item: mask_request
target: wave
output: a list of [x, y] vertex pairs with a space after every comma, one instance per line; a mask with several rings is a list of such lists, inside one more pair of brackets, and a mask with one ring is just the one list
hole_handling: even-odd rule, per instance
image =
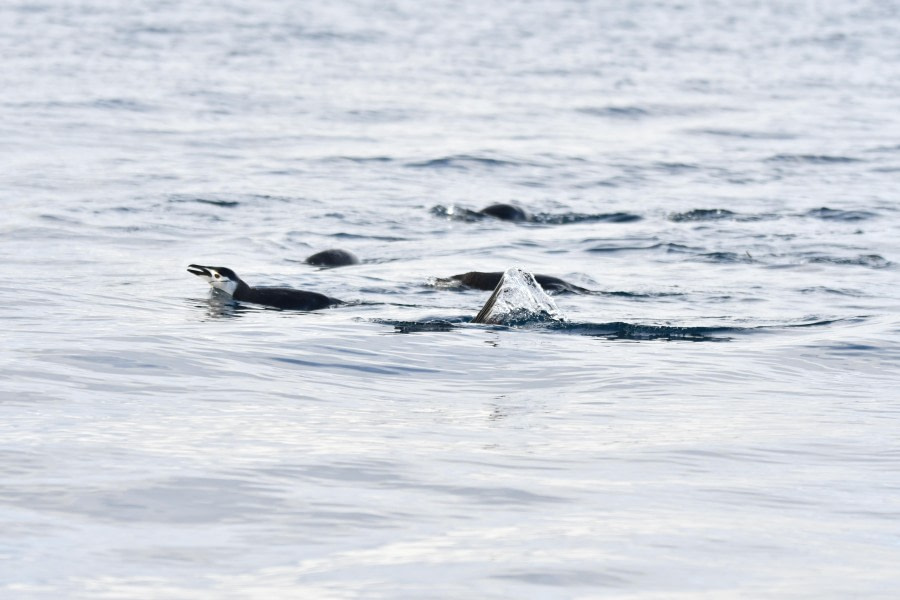
[[618, 245], [606, 245], [589, 248], [585, 251], [596, 253], [610, 253], [634, 251], [648, 251], [661, 250], [670, 253], [696, 253], [701, 251], [701, 249], [680, 244], [667, 242], [660, 242], [645, 246]]
[[803, 288], [797, 291], [804, 294], [817, 294], [821, 293], [852, 297], [865, 297], [864, 293], [858, 290], [833, 288], [825, 286], [812, 286], [814, 287]]
[[490, 168], [528, 166], [536, 166], [531, 163], [488, 157], [463, 154], [461, 155], [455, 155], [417, 162], [410, 162], [405, 164], [406, 167], [413, 168], [450, 169], [467, 170], [473, 167], [486, 167]]
[[841, 164], [861, 162], [861, 159], [843, 156], [822, 155], [800, 154], [778, 154], [765, 159], [766, 162], [793, 163], [799, 163], [820, 165]]
[[642, 216], [624, 212], [615, 212], [613, 213], [598, 213], [594, 214], [582, 213], [539, 213], [532, 216], [531, 221], [537, 223], [552, 225], [570, 224], [599, 222], [614, 223], [628, 223], [642, 220]]
[[418, 321], [375, 320], [375, 322], [393, 327], [398, 334], [449, 332], [463, 328], [477, 326], [491, 329], [512, 330], [525, 329], [619, 340], [710, 341], [727, 341], [731, 339], [728, 334], [735, 334], [752, 329], [750, 328], [715, 326], [706, 327], [698, 326], [676, 326], [652, 325], [622, 322], [593, 323], [585, 322], [567, 322], [545, 319], [499, 324], [475, 324], [463, 319], [456, 320], [437, 319]]
[[370, 156], [366, 157], [360, 156], [332, 156], [321, 159], [322, 162], [349, 162], [361, 164], [376, 163], [386, 163], [395, 162], [394, 158], [386, 156]]
[[609, 339], [636, 340], [697, 341], [727, 341], [731, 339], [728, 334], [737, 334], [749, 328], [722, 326], [677, 326], [641, 324], [622, 322], [594, 323], [569, 323], [552, 323], [547, 329], [555, 331], [592, 337], [599, 337]]
[[695, 209], [689, 211], [673, 214], [668, 217], [670, 221], [677, 222], [707, 221], [727, 219], [735, 219], [738, 215], [736, 213], [726, 209]]
[[225, 208], [234, 208], [245, 204], [274, 201], [279, 202], [288, 202], [292, 200], [290, 197], [264, 194], [211, 194], [205, 195], [177, 194], [168, 195], [168, 202], [172, 204], [188, 204], [192, 203], [210, 205]]
[[91, 102], [92, 106], [105, 110], [144, 113], [154, 111], [157, 107], [138, 100], [125, 98], [102, 98]]
[[328, 235], [331, 237], [343, 240], [372, 240], [392, 242], [408, 241], [409, 238], [397, 236], [373, 235], [368, 235], [355, 233], [341, 232], [337, 232]]
[[578, 113], [591, 116], [619, 119], [636, 119], [646, 117], [651, 114], [649, 110], [635, 106], [607, 106], [605, 107], [584, 107], [575, 109]]
[[730, 342], [743, 335], [788, 329], [828, 326], [849, 319], [825, 319], [813, 318], [802, 322], [743, 326], [718, 325], [698, 326], [657, 325], [617, 321], [600, 323], [551, 320], [538, 320], [508, 324], [476, 324], [466, 317], [454, 319], [434, 319], [418, 321], [378, 320], [373, 322], [394, 327], [395, 333], [402, 334], [441, 332], [450, 332], [466, 328], [479, 327], [494, 330], [526, 330], [601, 338], [610, 340], [649, 341]]
[[805, 258], [805, 262], [809, 263], [860, 266], [878, 269], [890, 267], [894, 264], [878, 254], [872, 254], [870, 255], [861, 255], [854, 257], [836, 257], [824, 255], [815, 255]]
[[842, 221], [846, 221], [850, 222], [868, 219], [878, 216], [876, 212], [853, 210], [845, 210], [833, 209], [826, 207], [822, 207], [805, 212], [804, 216], [808, 216], [825, 220]]
[[719, 263], [752, 263], [756, 261], [748, 251], [742, 253], [718, 251], [716, 252], [704, 253], [697, 256], [698, 259], [710, 262]]
[[[891, 267], [895, 264], [878, 254], [863, 254], [856, 256], [834, 256], [826, 254], [803, 252], [779, 254], [765, 253], [757, 254], [745, 249], [734, 251], [725, 250], [711, 251], [703, 248], [668, 242], [660, 242], [647, 245], [615, 245], [608, 242], [606, 244], [587, 248], [586, 252], [612, 254], [622, 252], [657, 252], [684, 255], [683, 260], [727, 264], [741, 263], [746, 264], [756, 263], [771, 267], [789, 267], [811, 263], [859, 266], [878, 269]], [[594, 240], [584, 240], [589, 242]]]
[[238, 207], [241, 203], [239, 201], [227, 200], [223, 200], [207, 198], [195, 198], [191, 200], [196, 203], [205, 204], [221, 207], [228, 208]]
[[793, 139], [797, 137], [796, 135], [784, 132], [775, 132], [755, 131], [709, 128], [711, 129], [696, 129], [688, 130], [689, 133], [704, 135], [752, 140], [784, 140]]
[[756, 214], [742, 214], [727, 209], [715, 208], [713, 209], [695, 209], [683, 212], [675, 213], [669, 215], [668, 219], [673, 222], [693, 222], [722, 221], [753, 222], [757, 221], [779, 219], [778, 215], [766, 213]]
[[688, 260], [697, 260], [707, 262], [727, 264], [744, 263], [744, 264], [757, 263], [776, 268], [808, 264], [825, 264], [859, 266], [877, 269], [890, 267], [894, 264], [880, 255], [875, 254], [844, 257], [809, 253], [766, 255], [759, 257], [754, 256], [747, 250], [742, 252], [720, 251], [700, 253], [688, 258]]
[[[694, 209], [687, 211], [669, 214], [668, 221], [677, 222], [737, 221], [746, 222], [780, 219], [780, 215], [768, 213], [752, 214], [744, 214], [721, 208], [711, 209]], [[826, 220], [853, 222], [878, 217], [877, 213], [869, 211], [832, 209], [827, 207], [823, 207], [810, 210], [799, 216], [810, 217]]]

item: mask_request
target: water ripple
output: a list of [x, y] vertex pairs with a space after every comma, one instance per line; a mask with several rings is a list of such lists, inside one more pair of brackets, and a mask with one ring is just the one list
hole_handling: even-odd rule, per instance
[[861, 159], [843, 156], [803, 154], [778, 154], [766, 159], [767, 162], [782, 163], [797, 163], [817, 165], [828, 165], [847, 164], [861, 162]]

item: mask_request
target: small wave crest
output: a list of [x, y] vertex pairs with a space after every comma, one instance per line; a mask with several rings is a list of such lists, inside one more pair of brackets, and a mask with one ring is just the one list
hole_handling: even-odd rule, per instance
[[590, 116], [617, 119], [639, 119], [650, 115], [650, 111], [641, 107], [633, 106], [607, 106], [603, 107], [587, 107], [577, 108], [575, 111], [581, 114]]
[[880, 255], [874, 254], [869, 255], [861, 255], [853, 257], [838, 257], [823, 255], [815, 255], [807, 257], [805, 262], [817, 264], [825, 264], [844, 265], [861, 266], [876, 269], [886, 268], [892, 266], [892, 263]]
[[511, 160], [480, 156], [463, 154], [443, 157], [427, 160], [406, 163], [406, 167], [414, 168], [437, 169], [448, 169], [467, 170], [477, 167], [485, 167], [490, 168], [524, 166], [530, 166], [527, 163]]
[[[620, 322], [597, 323], [531, 319], [512, 322], [494, 323], [484, 323], [503, 328], [521, 328], [525, 325], [530, 325], [531, 329], [616, 340], [650, 341], [654, 340], [673, 341], [710, 341], [719, 342], [733, 340], [730, 335], [749, 331], [753, 328], [714, 326], [673, 326], [640, 324]], [[460, 328], [464, 322], [442, 319], [431, 319], [420, 321], [377, 320], [376, 322], [394, 327], [395, 333], [401, 334], [443, 332], [449, 332]]]
[[748, 250], [743, 252], [717, 251], [715, 252], [704, 253], [697, 256], [697, 260], [701, 260], [716, 263], [752, 263], [757, 261], [755, 260]]
[[586, 249], [587, 252], [598, 253], [611, 253], [635, 251], [659, 251], [672, 254], [688, 254], [700, 252], [702, 249], [681, 244], [669, 242], [659, 242], [642, 246], [607, 242], [603, 245], [591, 247]]
[[540, 213], [532, 216], [531, 221], [533, 222], [552, 225], [569, 224], [598, 222], [617, 223], [628, 223], [642, 220], [641, 216], [635, 214], [623, 212], [617, 212], [613, 213], [600, 213], [596, 214], [574, 213], [561, 213], [557, 214], [545, 213]]
[[717, 208], [713, 209], [695, 209], [688, 211], [670, 214], [668, 219], [673, 222], [698, 222], [721, 221], [733, 221], [744, 222], [759, 221], [780, 218], [776, 215], [770, 214], [742, 214], [726, 209]]
[[698, 341], [727, 341], [731, 339], [727, 334], [740, 332], [745, 328], [719, 326], [721, 327], [648, 325], [623, 322], [595, 323], [579, 323], [568, 322], [549, 325], [550, 330], [593, 337], [599, 337], [609, 339], [637, 340]]
[[860, 159], [843, 156], [800, 154], [777, 154], [766, 159], [766, 162], [783, 163], [793, 163], [819, 165], [826, 165], [843, 164], [860, 162]]
[[168, 197], [169, 204], [201, 204], [225, 208], [235, 208], [247, 204], [251, 204], [273, 202], [289, 202], [291, 199], [287, 197], [264, 194], [206, 194], [202, 195], [184, 194], [173, 194]]
[[687, 131], [693, 134], [714, 136], [750, 140], [787, 140], [796, 138], [797, 136], [788, 132], [770, 131], [758, 131], [731, 129], [710, 128], [705, 129], [692, 129]]
[[[730, 342], [740, 336], [786, 329], [826, 327], [848, 319], [825, 319], [818, 317], [808, 317], [796, 322], [772, 323], [745, 326], [729, 325], [690, 326], [644, 324], [617, 321], [600, 323], [553, 320], [538, 321], [534, 320], [527, 323], [532, 331], [578, 335], [609, 340], [644, 341]], [[432, 319], [420, 321], [405, 321], [377, 320], [376, 322], [395, 327], [395, 333], [403, 334], [431, 332], [450, 332], [466, 326], [465, 319]], [[525, 322], [513, 323], [487, 323], [495, 328], [521, 329]]]
[[709, 221], [727, 219], [735, 219], [738, 215], [730, 210], [718, 209], [696, 209], [684, 212], [673, 214], [669, 216], [669, 220], [675, 222]]
[[472, 210], [452, 205], [448, 206], [438, 205], [429, 209], [432, 215], [450, 220], [470, 222], [479, 221], [487, 216]]
[[[741, 221], [739, 222], [757, 221], [781, 218], [775, 214], [742, 214], [727, 209], [715, 208], [713, 209], [696, 209], [670, 214], [668, 220], [675, 222]], [[799, 216], [816, 218], [824, 220], [853, 222], [878, 217], [877, 213], [860, 210], [844, 210], [822, 207], [807, 211]]]
[[877, 216], [875, 212], [852, 210], [845, 210], [833, 209], [826, 207], [822, 207], [805, 212], [805, 216], [817, 218], [824, 220], [852, 222], [869, 219]]

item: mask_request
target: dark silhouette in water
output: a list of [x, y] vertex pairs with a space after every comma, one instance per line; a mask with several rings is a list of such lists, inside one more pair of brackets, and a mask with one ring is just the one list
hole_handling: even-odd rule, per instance
[[514, 205], [503, 203], [497, 203], [477, 211], [457, 206], [436, 206], [431, 209], [432, 214], [437, 216], [461, 221], [476, 222], [487, 218], [516, 223], [532, 223], [542, 225], [564, 225], [568, 224], [600, 222], [607, 223], [627, 223], [637, 221], [641, 219], [639, 215], [621, 212], [592, 214], [565, 212], [561, 213], [542, 213], [532, 214]]
[[[447, 278], [439, 278], [436, 282], [445, 284], [456, 282], [465, 287], [486, 291], [494, 290], [503, 276], [503, 272], [466, 272], [468, 273], [454, 275]], [[534, 278], [546, 292], [555, 294], [566, 293], [590, 294], [592, 291], [570, 283], [556, 277], [538, 274], [534, 274]]]
[[344, 266], [359, 264], [360, 260], [352, 253], [348, 251], [340, 249], [330, 249], [313, 254], [306, 258], [305, 262], [311, 265], [330, 268]]
[[477, 212], [480, 214], [490, 216], [501, 220], [518, 222], [531, 220], [530, 216], [527, 212], [520, 208], [509, 204], [497, 203], [486, 207]]
[[342, 301], [319, 293], [279, 287], [251, 287], [238, 277], [233, 270], [223, 267], [210, 267], [190, 264], [187, 271], [204, 279], [214, 288], [220, 290], [238, 301], [263, 305], [283, 309], [309, 311], [324, 308], [344, 303]]

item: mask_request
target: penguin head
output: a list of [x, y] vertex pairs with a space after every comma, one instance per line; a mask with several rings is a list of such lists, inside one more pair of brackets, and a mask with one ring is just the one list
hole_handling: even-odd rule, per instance
[[187, 271], [204, 279], [213, 287], [231, 295], [236, 291], [241, 281], [234, 271], [228, 268], [222, 267], [214, 267], [191, 264], [187, 269]]

